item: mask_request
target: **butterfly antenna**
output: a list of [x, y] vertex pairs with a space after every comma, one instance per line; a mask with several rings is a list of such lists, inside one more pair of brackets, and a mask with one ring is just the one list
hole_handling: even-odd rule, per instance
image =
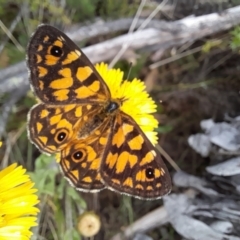
[[[132, 67], [133, 65], [131, 61], [129, 64], [129, 68], [127, 76], [124, 80], [130, 81], [129, 80], [130, 75], [131, 73]], [[126, 85], [125, 84], [123, 92], [125, 92]], [[126, 100], [128, 99], [124, 99], [122, 100]]]

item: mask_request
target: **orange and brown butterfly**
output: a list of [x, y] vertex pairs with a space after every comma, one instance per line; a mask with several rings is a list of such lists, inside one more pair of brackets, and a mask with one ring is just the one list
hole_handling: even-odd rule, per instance
[[97, 70], [79, 48], [61, 31], [49, 25], [40, 25], [30, 40], [27, 51], [27, 62], [29, 70], [30, 82], [32, 88], [40, 102], [31, 109], [28, 116], [28, 132], [30, 140], [44, 153], [55, 153], [64, 174], [71, 184], [79, 190], [89, 192], [99, 191], [106, 188], [142, 199], [157, 199], [170, 192], [171, 188], [171, 180], [167, 168], [152, 143], [157, 143], [157, 138], [154, 129], [158, 123], [151, 113], [156, 111], [156, 105], [146, 92], [144, 84], [139, 80], [135, 79], [131, 82], [122, 80], [124, 74], [119, 70], [114, 69], [108, 70], [105, 64], [97, 65]]

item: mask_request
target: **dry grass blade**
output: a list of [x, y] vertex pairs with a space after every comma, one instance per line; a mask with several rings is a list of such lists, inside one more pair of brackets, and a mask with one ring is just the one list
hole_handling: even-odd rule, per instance
[[1, 28], [5, 33], [12, 41], [15, 45], [18, 50], [22, 52], [24, 52], [24, 50], [25, 50], [17, 40], [12, 34], [9, 30], [0, 19], [0, 26]]
[[159, 151], [162, 156], [164, 156], [164, 157], [169, 163], [176, 171], [181, 171], [180, 167], [174, 162], [174, 161], [161, 146], [158, 144], [156, 147]]

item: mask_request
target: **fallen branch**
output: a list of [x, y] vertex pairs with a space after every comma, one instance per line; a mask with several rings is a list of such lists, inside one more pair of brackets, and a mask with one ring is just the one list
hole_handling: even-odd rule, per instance
[[122, 232], [117, 234], [110, 239], [113, 240], [131, 239], [131, 237], [138, 233], [142, 233], [152, 229], [168, 223], [168, 217], [166, 209], [164, 207], [160, 207], [147, 214], [133, 223], [129, 226]]
[[[198, 17], [191, 16], [174, 22], [158, 21], [151, 21], [147, 28], [130, 34], [126, 34], [82, 49], [84, 53], [88, 56], [90, 60], [94, 63], [102, 61], [109, 61], [116, 55], [123, 45], [127, 44], [131, 50], [137, 50], [142, 49], [148, 46], [157, 46], [158, 49], [163, 49], [165, 50], [175, 46], [179, 46], [187, 42], [193, 42], [198, 39], [208, 36], [212, 34], [226, 30], [240, 24], [240, 6], [228, 9], [220, 15], [216, 13], [206, 15]], [[24, 83], [27, 77], [25, 63], [22, 62], [18, 64], [0, 71], [0, 94], [11, 91]], [[96, 27], [101, 29], [101, 31], [92, 32], [91, 36], [95, 36], [101, 32], [109, 33], [111, 24], [116, 25], [122, 22], [122, 27], [112, 29], [123, 29], [131, 24], [129, 19], [124, 19], [111, 23], [107, 23], [108, 26], [104, 32], [100, 26]], [[67, 34], [75, 41], [84, 38], [84, 33], [88, 30], [85, 27], [81, 30]], [[89, 26], [88, 29], [93, 29], [93, 26]], [[19, 72], [24, 75], [19, 76]], [[104, 30], [104, 25], [101, 26]], [[143, 21], [142, 19], [138, 25]]]

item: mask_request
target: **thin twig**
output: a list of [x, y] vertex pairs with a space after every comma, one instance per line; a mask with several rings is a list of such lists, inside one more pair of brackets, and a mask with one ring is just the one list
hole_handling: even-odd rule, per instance
[[5, 153], [1, 162], [2, 166], [2, 168], [4, 168], [8, 166], [9, 156], [11, 152], [12, 148], [15, 144], [18, 139], [26, 129], [26, 124], [22, 125], [24, 126], [21, 126], [15, 134], [11, 133], [9, 133], [6, 141], [6, 147], [7, 145]]
[[[8, 30], [11, 34], [12, 36], [12, 33], [17, 25], [21, 19], [22, 15], [22, 11], [21, 8], [18, 14], [11, 24]], [[8, 41], [9, 38], [7, 34], [6, 34], [7, 36], [2, 42], [0, 46], [0, 55], [5, 46]]]
[[113, 236], [111, 239], [112, 240], [132, 239], [131, 237], [136, 233], [145, 232], [156, 227], [158, 227], [160, 226], [168, 223], [168, 214], [165, 208], [164, 207], [160, 207], [147, 214], [130, 225], [131, 226], [126, 227], [124, 231]]
[[202, 79], [209, 73], [213, 70], [220, 66], [221, 65], [229, 59], [231, 58], [232, 54], [232, 52], [228, 53], [228, 54], [224, 56], [220, 59], [210, 66], [206, 70], [202, 71], [202, 75], [199, 75], [198, 78], [201, 79]]
[[24, 49], [21, 45], [17, 40], [8, 29], [0, 19], [0, 26], [2, 29], [6, 34], [12, 41], [20, 52], [24, 52]]
[[[73, 210], [72, 206], [71, 201], [72, 203], [71, 197], [69, 195], [65, 194], [64, 202], [66, 211], [65, 212], [65, 224], [66, 228], [71, 230], [72, 228], [73, 230], [73, 223], [72, 208]], [[66, 188], [65, 189], [66, 191]]]
[[200, 52], [202, 50], [202, 46], [189, 50], [184, 52], [173, 56], [168, 58], [155, 63], [150, 65], [149, 67], [150, 69], [154, 69], [161, 66], [177, 60], [182, 58], [193, 54], [197, 52]]
[[157, 144], [156, 148], [159, 150], [160, 154], [164, 156], [164, 157], [169, 163], [176, 171], [181, 171], [180, 167], [174, 162], [174, 161], [162, 147], [158, 144]]
[[219, 154], [224, 155], [230, 156], [233, 155], [240, 155], [240, 151], [226, 151], [222, 149], [220, 149], [219, 152]]
[[[146, 2], [146, 0], [142, 0], [139, 6], [136, 14], [132, 22], [128, 32], [128, 34], [130, 37], [133, 32], [135, 28], [140, 15], [144, 6], [145, 6]], [[123, 43], [123, 44], [117, 55], [113, 58], [109, 65], [109, 68], [111, 68], [116, 64], [127, 49], [129, 45], [129, 43]]]
[[[111, 68], [116, 64], [126, 51], [133, 42], [132, 33], [137, 23], [140, 13], [142, 10], [143, 6], [144, 6], [146, 1], [144, 0], [142, 0], [141, 4], [139, 8], [139, 12], [137, 12], [136, 16], [133, 21], [134, 24], [132, 24], [129, 30], [128, 34], [130, 39], [124, 42], [121, 48], [113, 59], [109, 65], [109, 68]], [[139, 31], [147, 26], [153, 18], [162, 8], [168, 1], [169, 0], [164, 0], [163, 2], [158, 5], [158, 6], [148, 17], [138, 28], [137, 31]]]

